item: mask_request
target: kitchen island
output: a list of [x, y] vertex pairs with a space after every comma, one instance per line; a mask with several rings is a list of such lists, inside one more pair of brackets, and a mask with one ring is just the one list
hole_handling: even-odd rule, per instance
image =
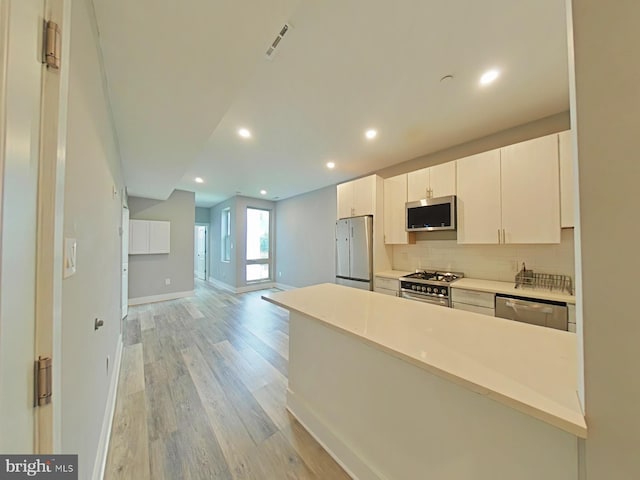
[[357, 479], [443, 478], [450, 479], [577, 479], [578, 438], [586, 438], [586, 426], [576, 392], [577, 376], [575, 335], [511, 321], [426, 304], [330, 284], [324, 284], [267, 295], [262, 298], [290, 311], [290, 353], [287, 407], [325, 447]]

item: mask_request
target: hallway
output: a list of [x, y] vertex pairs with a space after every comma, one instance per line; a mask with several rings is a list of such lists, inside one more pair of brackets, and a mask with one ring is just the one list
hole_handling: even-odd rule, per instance
[[105, 475], [105, 479], [261, 479], [349, 479], [341, 468], [285, 409], [288, 359], [288, 316], [284, 311], [260, 299], [261, 291], [237, 295], [228, 293], [197, 280], [195, 297], [132, 307], [125, 322], [124, 345], [116, 406]]

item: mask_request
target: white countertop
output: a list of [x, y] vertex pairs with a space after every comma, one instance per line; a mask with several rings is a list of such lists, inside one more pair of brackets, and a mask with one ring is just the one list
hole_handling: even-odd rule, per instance
[[374, 276], [394, 279], [398, 279], [400, 277], [405, 276], [414, 272], [404, 271], [391, 270], [387, 271], [375, 272]]
[[586, 438], [587, 428], [577, 395], [577, 365], [576, 338], [574, 334], [553, 329], [545, 329], [523, 323], [422, 303], [333, 284], [322, 284], [288, 291], [266, 294], [264, 299], [279, 306], [310, 316], [333, 328], [360, 338], [369, 344], [425, 370], [550, 424], [579, 437]]
[[515, 282], [507, 282], [475, 279], [466, 277], [451, 283], [451, 288], [456, 288], [479, 291], [499, 293], [537, 299], [542, 299], [569, 303], [574, 305], [576, 302], [575, 296], [558, 291], [551, 291], [547, 289], [526, 287], [524, 288], [515, 288]]

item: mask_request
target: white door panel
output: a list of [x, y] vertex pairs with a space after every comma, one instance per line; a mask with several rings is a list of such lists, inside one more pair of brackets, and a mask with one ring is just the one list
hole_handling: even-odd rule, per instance
[[44, 4], [44, 0], [22, 0], [9, 2], [5, 0], [0, 3], [0, 68], [6, 71], [6, 82], [0, 77], [0, 115], [5, 121], [0, 124], [0, 137], [5, 141], [0, 146], [0, 170], [2, 220], [0, 243], [0, 433], [0, 453], [32, 453], [35, 448], [34, 441], [33, 374], [35, 354], [35, 306], [37, 205], [42, 67], [35, 53], [40, 51], [41, 32]]

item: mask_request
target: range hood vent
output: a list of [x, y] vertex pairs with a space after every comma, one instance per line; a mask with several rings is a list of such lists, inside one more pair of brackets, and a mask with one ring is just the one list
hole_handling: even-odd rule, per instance
[[281, 42], [284, 37], [292, 28], [290, 24], [285, 24], [280, 31], [274, 40], [265, 53], [266, 58], [271, 59], [274, 57]]

